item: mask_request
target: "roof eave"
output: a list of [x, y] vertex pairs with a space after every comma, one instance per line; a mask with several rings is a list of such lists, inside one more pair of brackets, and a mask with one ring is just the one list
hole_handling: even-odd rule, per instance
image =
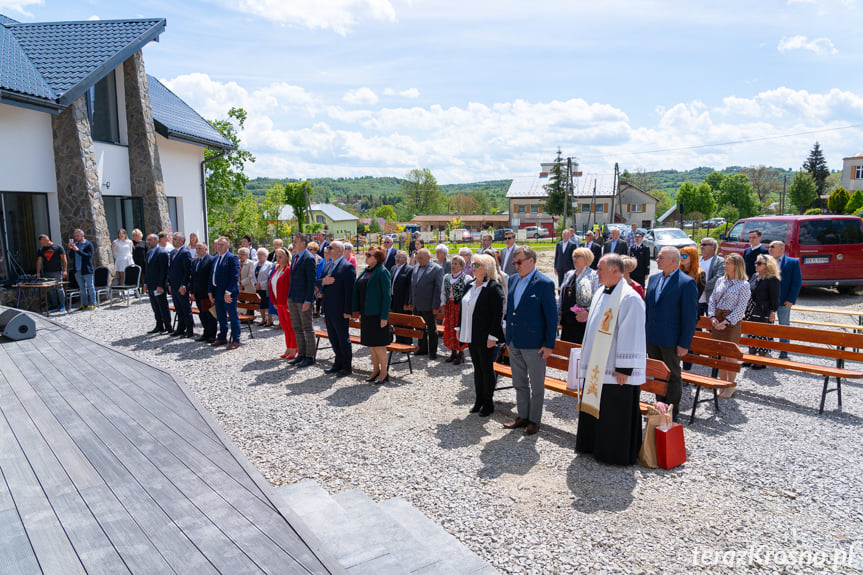
[[165, 29], [167, 20], [163, 18], [116, 54], [104, 62], [97, 68], [59, 98], [58, 102], [63, 108], [70, 105], [92, 86], [138, 51], [151, 41], [158, 41], [158, 37]]
[[50, 113], [55, 115], [60, 113], [62, 108], [53, 102], [40, 98], [32, 97], [3, 90], [0, 90], [0, 103], [16, 106], [37, 111]]
[[154, 121], [155, 131], [168, 140], [179, 141], [212, 149], [217, 149], [227, 151], [235, 150], [234, 146], [202, 138], [197, 138], [193, 136], [172, 131], [158, 121]]

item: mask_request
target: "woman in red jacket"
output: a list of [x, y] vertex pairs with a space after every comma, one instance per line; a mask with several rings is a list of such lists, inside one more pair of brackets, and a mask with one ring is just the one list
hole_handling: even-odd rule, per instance
[[295, 358], [298, 350], [295, 334], [291, 326], [291, 321], [288, 306], [288, 295], [290, 284], [290, 262], [287, 250], [278, 247], [275, 251], [276, 265], [271, 273], [269, 283], [269, 296], [276, 308], [279, 320], [279, 324], [284, 332], [286, 344], [286, 351], [279, 357], [287, 359]]

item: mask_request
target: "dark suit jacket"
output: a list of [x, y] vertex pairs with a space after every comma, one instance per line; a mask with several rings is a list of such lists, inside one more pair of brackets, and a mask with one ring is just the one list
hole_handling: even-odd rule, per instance
[[158, 287], [162, 287], [167, 293], [168, 254], [158, 246], [149, 251], [147, 255], [149, 260], [144, 278], [144, 285], [147, 287], [149, 292], [154, 293]]
[[333, 318], [340, 318], [345, 314], [350, 314], [352, 310], [352, 302], [356, 273], [352, 265], [342, 257], [328, 272], [328, 275], [334, 277], [335, 283], [322, 286], [323, 299], [322, 308], [324, 314]]
[[763, 244], [759, 244], [758, 248], [754, 249], [750, 246], [745, 249], [743, 255], [747, 277], [751, 277], [756, 273], [755, 262], [758, 256], [762, 254], [768, 254], [768, 248]]
[[506, 343], [520, 349], [538, 349], [542, 347], [554, 348], [557, 333], [558, 313], [555, 297], [555, 283], [538, 270], [530, 280], [520, 299], [518, 307], [514, 306], [515, 287], [524, 279], [517, 275], [509, 277], [506, 318]]
[[650, 277], [645, 295], [646, 317], [646, 341], [660, 347], [672, 347], [679, 346], [689, 350], [698, 318], [697, 309], [698, 292], [695, 280], [678, 269], [668, 278], [657, 302], [656, 292], [662, 276], [661, 272]]
[[78, 247], [78, 252], [71, 250], [67, 250], [67, 258], [71, 260], [71, 267], [75, 265], [76, 253], [80, 255], [81, 262], [79, 267], [75, 269], [85, 275], [88, 274], [94, 274], [94, 267], [92, 261], [94, 250], [92, 243], [85, 239]]
[[212, 274], [213, 256], [209, 254], [205, 254], [202, 258], [197, 258], [192, 261], [190, 276], [190, 290], [192, 295], [198, 300], [207, 298], [209, 291], [208, 287]]
[[432, 260], [427, 266], [421, 276], [419, 275], [420, 265], [415, 266], [411, 281], [411, 286], [410, 303], [413, 307], [415, 311], [431, 311], [439, 309], [440, 305], [443, 277], [443, 271], [442, 267]]
[[572, 255], [577, 246], [577, 245], [570, 241], [565, 242], [561, 241], [557, 243], [555, 250], [555, 254], [553, 267], [557, 272], [561, 279], [565, 273], [574, 267]]
[[391, 271], [394, 266], [396, 265], [395, 260], [396, 252], [399, 250], [394, 246], [389, 249], [386, 255], [385, 262], [384, 260], [384, 265], [387, 269]]
[[704, 290], [706, 294], [705, 299], [709, 302], [717, 280], [724, 275], [724, 259], [718, 255], [714, 255], [713, 261], [711, 262], [709, 275], [706, 278], [706, 282]]
[[802, 276], [799, 261], [798, 259], [783, 255], [779, 262], [781, 281], [779, 300], [779, 304], [783, 306], [785, 302], [795, 303], [802, 285]]
[[288, 294], [289, 300], [297, 303], [314, 302], [314, 290], [317, 273], [317, 263], [315, 258], [308, 250], [304, 250], [299, 258], [296, 255], [291, 267], [291, 279], [290, 290]]
[[[473, 311], [471, 325], [471, 341], [478, 344], [487, 340], [490, 335], [502, 342], [505, 338], [501, 323], [503, 311], [504, 292], [501, 284], [492, 279], [480, 292]], [[471, 289], [476, 280], [472, 278], [465, 289]], [[459, 314], [459, 327], [461, 327], [461, 314]]]
[[[239, 294], [239, 273], [240, 265], [238, 257], [228, 250], [223, 257], [221, 264], [215, 269], [215, 287], [212, 276], [208, 282], [208, 292], [216, 297], [223, 297], [225, 292], [231, 293], [236, 303], [236, 298]], [[219, 254], [215, 254], [212, 266], [216, 266], [219, 259]]]
[[[628, 255], [629, 250], [627, 242], [621, 237], [619, 237], [614, 247], [614, 253], [621, 255]], [[613, 241], [609, 239], [603, 244], [602, 249], [602, 255], [606, 254], [611, 253]]]
[[650, 252], [648, 247], [642, 243], [641, 245], [635, 245], [629, 249], [629, 255], [636, 259], [637, 265], [634, 271], [630, 273], [630, 278], [643, 286], [646, 278], [649, 274], [650, 266]]
[[755, 302], [755, 306], [754, 314], [765, 318], [769, 317], [770, 312], [777, 312], [780, 305], [780, 280], [774, 277], [763, 280], [757, 280], [754, 278], [750, 280], [751, 297]]
[[[596, 270], [600, 259], [602, 255], [602, 246], [595, 241], [591, 243], [589, 248], [594, 255], [594, 259], [590, 266], [592, 269]], [[587, 247], [586, 243], [583, 247]]]
[[189, 288], [192, 257], [191, 252], [184, 246], [175, 250], [169, 255], [168, 282], [171, 287], [172, 293], [184, 285], [188, 291]]
[[[406, 313], [405, 306], [409, 304], [411, 285], [411, 281], [413, 269], [410, 265], [406, 264], [399, 270], [398, 275], [394, 277], [394, 282], [392, 286], [392, 292], [391, 311], [398, 313]], [[395, 266], [390, 272], [395, 275]]]

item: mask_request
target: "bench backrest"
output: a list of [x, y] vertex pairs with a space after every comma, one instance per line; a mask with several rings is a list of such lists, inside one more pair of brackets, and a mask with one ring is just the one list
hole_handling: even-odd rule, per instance
[[421, 338], [425, 336], [426, 325], [424, 320], [421, 316], [393, 313], [389, 313], [389, 322], [395, 335], [412, 338]]
[[261, 297], [256, 292], [240, 292], [239, 294], [237, 306], [239, 309], [254, 310], [259, 310]]
[[706, 332], [696, 332], [686, 356], [684, 356], [683, 361], [712, 368], [736, 373], [740, 371], [743, 353], [738, 345], [731, 342], [711, 339]]
[[[792, 326], [784, 326], [766, 323], [743, 321], [741, 327], [742, 335], [738, 345], [767, 348], [774, 350], [813, 356], [863, 362], [863, 351], [853, 351], [863, 349], [863, 334]], [[709, 318], [701, 317], [698, 323], [698, 328], [708, 331], [712, 328]], [[761, 339], [756, 339], [752, 336], [774, 338], [774, 342]], [[790, 343], [783, 343], [777, 338], [788, 339]]]

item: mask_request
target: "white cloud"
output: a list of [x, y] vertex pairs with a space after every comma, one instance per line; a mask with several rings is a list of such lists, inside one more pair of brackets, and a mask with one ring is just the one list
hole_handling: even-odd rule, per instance
[[793, 50], [806, 50], [811, 51], [818, 55], [834, 55], [838, 52], [831, 40], [827, 37], [810, 40], [805, 36], [801, 35], [784, 37], [779, 41], [778, 50], [782, 52]]
[[97, 15], [92, 15], [86, 19], [89, 21], [99, 21], [102, 19]]
[[244, 144], [259, 160], [247, 168], [249, 176], [298, 177], [402, 176], [417, 165], [431, 169], [442, 183], [506, 178], [535, 172], [540, 162], [550, 160], [559, 145], [566, 155], [575, 155], [586, 173], [599, 173], [600, 185], [610, 185], [614, 162], [620, 162], [621, 167], [650, 169], [762, 164], [797, 167], [816, 139], [837, 158], [827, 157], [832, 167], [839, 168], [842, 155], [859, 151], [848, 144], [863, 137], [863, 130], [834, 131], [728, 146], [705, 145], [805, 132], [863, 122], [863, 95], [835, 89], [820, 94], [780, 87], [748, 97], [730, 96], [714, 107], [700, 101], [673, 103], [657, 109], [654, 121], [635, 126], [624, 111], [612, 105], [575, 98], [565, 101], [532, 102], [526, 100], [492, 103], [469, 102], [458, 106], [409, 106], [377, 108], [353, 102], [347, 109], [294, 85], [276, 83], [251, 92], [233, 82], [220, 83], [203, 74], [192, 74], [164, 82], [206, 118], [223, 118], [230, 106], [242, 106], [250, 113], [242, 136]]
[[0, 0], [0, 13], [5, 11], [14, 12], [23, 16], [31, 17], [34, 15], [25, 9], [29, 6], [40, 6], [44, 5], [44, 0]]
[[395, 8], [389, 0], [229, 0], [229, 5], [235, 9], [284, 23], [299, 24], [312, 29], [330, 29], [341, 35], [345, 35], [359, 24], [360, 20], [367, 19], [394, 22], [396, 18]]
[[377, 103], [379, 99], [377, 95], [368, 87], [362, 87], [354, 90], [350, 90], [344, 94], [342, 100], [348, 104], [363, 105], [373, 105]]
[[420, 94], [419, 90], [416, 88], [409, 88], [401, 91], [397, 91], [391, 88], [385, 88], [382, 93], [387, 96], [393, 96], [398, 95], [404, 97], [404, 98], [415, 99], [419, 98]]

